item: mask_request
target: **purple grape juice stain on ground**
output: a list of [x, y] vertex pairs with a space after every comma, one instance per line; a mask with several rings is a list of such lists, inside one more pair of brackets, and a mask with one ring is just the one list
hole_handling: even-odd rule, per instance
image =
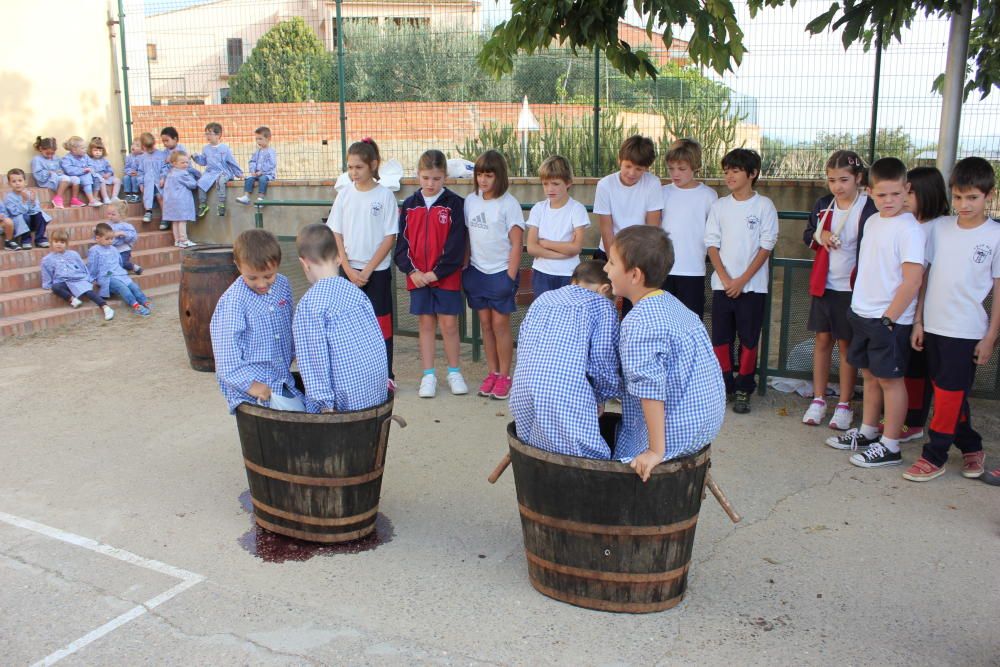
[[355, 541], [331, 544], [317, 543], [284, 536], [266, 530], [257, 525], [254, 519], [250, 493], [248, 489], [239, 496], [239, 501], [243, 510], [250, 514], [251, 522], [251, 529], [237, 540], [241, 547], [249, 553], [268, 563], [283, 563], [289, 561], [305, 561], [315, 556], [324, 556], [342, 554], [355, 554], [372, 550], [379, 546], [392, 540], [394, 533], [392, 522], [381, 513], [376, 516], [375, 529], [371, 534]]

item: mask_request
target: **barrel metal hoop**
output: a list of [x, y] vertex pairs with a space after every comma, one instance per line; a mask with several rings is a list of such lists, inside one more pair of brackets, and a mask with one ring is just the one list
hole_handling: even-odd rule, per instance
[[696, 525], [698, 518], [697, 513], [689, 519], [661, 526], [622, 526], [588, 523], [556, 518], [540, 514], [526, 507], [523, 503], [518, 503], [519, 510], [523, 518], [553, 528], [572, 532], [603, 535], [626, 536], [663, 536], [690, 529]]
[[673, 581], [684, 576], [688, 570], [689, 562], [677, 568], [665, 572], [641, 573], [614, 572], [581, 568], [559, 564], [548, 560], [526, 550], [527, 560], [541, 568], [561, 574], [597, 581], [631, 584], [664, 583]]
[[369, 409], [349, 412], [309, 413], [277, 410], [249, 403], [242, 403], [238, 406], [237, 410], [254, 417], [262, 418], [272, 421], [292, 423], [310, 423], [329, 424], [350, 423], [375, 419], [392, 413], [394, 399], [391, 395], [384, 403]]
[[254, 507], [273, 516], [288, 520], [316, 526], [339, 526], [355, 524], [366, 520], [377, 514], [378, 508], [377, 506], [361, 514], [338, 518], [326, 518], [310, 516], [278, 509], [260, 501], [255, 498], [251, 498]]
[[673, 598], [663, 601], [648, 603], [626, 602], [617, 602], [576, 595], [559, 591], [544, 585], [534, 579], [530, 579], [532, 586], [541, 593], [551, 598], [577, 606], [601, 611], [635, 613], [644, 613], [662, 611], [674, 607], [683, 600], [683, 593]]
[[[507, 433], [509, 446], [511, 450], [526, 457], [564, 467], [602, 472], [635, 475], [635, 471], [628, 464], [617, 461], [593, 459], [558, 454], [537, 448], [520, 441], [509, 428]], [[697, 452], [681, 458], [664, 461], [652, 469], [652, 476], [671, 475], [683, 470], [689, 470], [706, 465], [710, 460], [711, 442]]]
[[349, 477], [316, 477], [291, 474], [266, 468], [244, 458], [245, 466], [250, 470], [266, 477], [292, 483], [312, 486], [333, 487], [356, 486], [376, 479], [382, 475], [384, 468], [381, 466], [366, 474]]
[[307, 541], [330, 543], [346, 542], [362, 538], [373, 532], [375, 528], [375, 523], [358, 530], [345, 533], [316, 533], [289, 528], [275, 524], [256, 516], [255, 519], [258, 525], [268, 531]]

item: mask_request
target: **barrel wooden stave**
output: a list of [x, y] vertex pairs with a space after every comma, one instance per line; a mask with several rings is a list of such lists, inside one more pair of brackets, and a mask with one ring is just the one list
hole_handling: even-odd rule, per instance
[[709, 459], [707, 447], [693, 456], [659, 465], [645, 484], [624, 464], [562, 456], [538, 450], [518, 441], [512, 424], [507, 427], [531, 584], [541, 593], [571, 604], [608, 611], [642, 613], [670, 608], [682, 601]]
[[210, 334], [210, 321], [219, 298], [240, 274], [235, 264], [231, 245], [203, 245], [187, 249], [183, 253], [181, 267], [181, 277], [178, 298], [179, 316], [191, 367], [195, 370], [213, 373], [215, 366]]
[[372, 532], [375, 526], [393, 401], [391, 397], [387, 402], [375, 408], [354, 413], [312, 414], [280, 412], [257, 406], [242, 405], [237, 411], [237, 421], [257, 523], [268, 530], [293, 537], [320, 542], [342, 542], [360, 538]]

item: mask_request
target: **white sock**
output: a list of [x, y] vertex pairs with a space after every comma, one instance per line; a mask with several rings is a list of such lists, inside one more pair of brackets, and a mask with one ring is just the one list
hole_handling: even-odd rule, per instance
[[895, 439], [886, 438], [885, 436], [882, 436], [881, 441], [882, 445], [886, 447], [890, 452], [896, 453], [900, 453], [899, 441]]
[[859, 430], [860, 434], [869, 440], [874, 439], [878, 436], [878, 429], [874, 426], [862, 424]]

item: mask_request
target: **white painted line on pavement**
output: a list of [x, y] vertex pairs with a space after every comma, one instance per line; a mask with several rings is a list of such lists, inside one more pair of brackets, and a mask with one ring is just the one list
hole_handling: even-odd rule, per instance
[[204, 580], [203, 576], [159, 561], [142, 557], [131, 552], [104, 544], [91, 539], [0, 511], [0, 521], [21, 528], [134, 565], [182, 580], [179, 584], [131, 609], [35, 663], [32, 667], [52, 665], [64, 658], [71, 655], [107, 634], [144, 614]]

